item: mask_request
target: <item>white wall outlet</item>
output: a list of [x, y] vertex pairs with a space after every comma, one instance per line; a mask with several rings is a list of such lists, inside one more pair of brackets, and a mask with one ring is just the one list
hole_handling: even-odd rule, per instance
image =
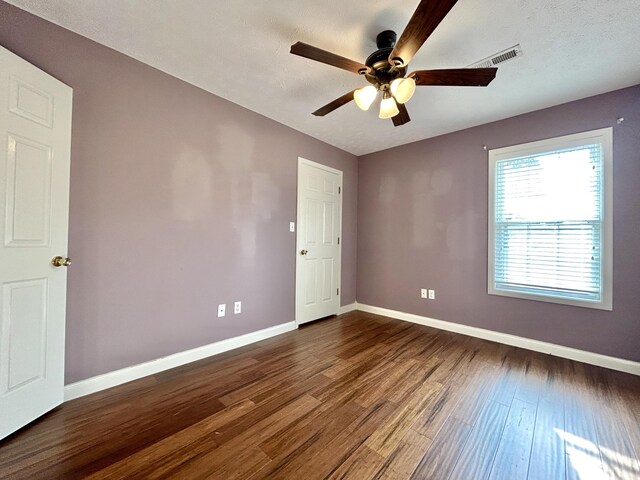
[[222, 304], [218, 305], [218, 317], [223, 317], [225, 316], [226, 304]]
[[236, 301], [234, 304], [234, 314], [238, 314], [241, 313], [241, 301]]
[[295, 232], [295, 222], [290, 222], [290, 232]]
[[435, 290], [430, 290], [432, 289], [428, 290], [428, 299], [433, 300], [435, 299]]
[[427, 289], [421, 289], [421, 298], [427, 298]]

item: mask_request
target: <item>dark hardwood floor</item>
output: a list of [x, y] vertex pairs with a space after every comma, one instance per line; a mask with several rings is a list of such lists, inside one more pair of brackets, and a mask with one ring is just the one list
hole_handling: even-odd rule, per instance
[[55, 478], [306, 479], [538, 479], [640, 479], [640, 378], [503, 345], [358, 312], [313, 323], [294, 332], [73, 401], [67, 403], [0, 443], [0, 478]]

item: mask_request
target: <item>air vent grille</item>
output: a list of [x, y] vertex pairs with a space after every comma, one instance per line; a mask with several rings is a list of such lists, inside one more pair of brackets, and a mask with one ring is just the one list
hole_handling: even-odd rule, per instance
[[514, 59], [523, 55], [522, 47], [519, 43], [517, 45], [500, 52], [474, 63], [468, 66], [467, 68], [487, 68], [494, 67], [500, 64], [510, 60]]

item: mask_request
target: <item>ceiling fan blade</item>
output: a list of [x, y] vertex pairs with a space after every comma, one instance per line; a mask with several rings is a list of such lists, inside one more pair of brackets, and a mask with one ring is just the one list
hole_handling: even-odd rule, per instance
[[405, 124], [411, 121], [411, 120], [405, 105], [403, 104], [397, 103], [397, 105], [399, 112], [396, 116], [392, 117], [393, 124], [397, 127]]
[[463, 86], [487, 86], [495, 78], [498, 68], [468, 68], [452, 69], [430, 70], [421, 70], [412, 72], [407, 76], [415, 78], [416, 85]]
[[369, 68], [363, 64], [318, 48], [301, 42], [297, 42], [291, 46], [290, 53], [323, 63], [343, 69], [355, 73], [359, 73], [362, 69], [369, 70]]
[[354, 90], [336, 99], [324, 106], [313, 112], [313, 115], [318, 116], [324, 116], [342, 106], [348, 103], [354, 99], [354, 94], [355, 90]]
[[389, 62], [393, 65], [399, 63], [395, 60], [399, 59], [402, 65], [407, 65], [419, 49], [445, 17], [451, 9], [457, 2], [457, 0], [421, 0], [421, 1], [395, 46], [389, 58]]

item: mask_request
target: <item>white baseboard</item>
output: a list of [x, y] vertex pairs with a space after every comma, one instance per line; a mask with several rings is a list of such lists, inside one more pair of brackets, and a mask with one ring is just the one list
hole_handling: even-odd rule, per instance
[[[463, 325], [408, 313], [357, 303], [341, 306], [338, 313], [343, 314], [356, 310], [362, 311], [462, 334], [552, 355], [633, 374], [640, 375], [640, 363], [545, 342], [470, 326]], [[65, 386], [64, 395], [67, 401], [182, 365], [276, 336], [296, 329], [297, 325], [294, 321], [261, 330], [171, 355], [158, 359], [100, 375]]]
[[518, 336], [497, 332], [476, 327], [468, 326], [403, 312], [357, 303], [355, 308], [361, 311], [393, 318], [439, 329], [493, 341], [530, 350], [615, 370], [633, 374], [640, 375], [640, 363], [628, 360], [585, 351], [577, 349]]
[[188, 350], [147, 362], [100, 375], [64, 386], [64, 397], [67, 401], [112, 387], [169, 369], [234, 349], [294, 330], [298, 327], [295, 322], [289, 322], [254, 332]]
[[357, 303], [354, 302], [354, 303], [347, 305], [339, 307], [338, 315], [340, 315], [348, 313], [356, 310], [357, 308]]

